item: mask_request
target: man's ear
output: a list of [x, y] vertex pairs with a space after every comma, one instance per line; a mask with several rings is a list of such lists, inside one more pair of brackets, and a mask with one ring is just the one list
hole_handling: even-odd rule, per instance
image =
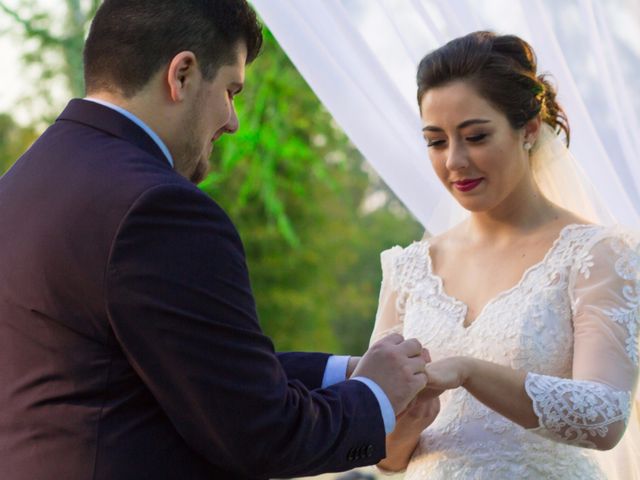
[[200, 72], [195, 54], [190, 51], [184, 51], [175, 55], [171, 61], [167, 73], [167, 83], [171, 100], [175, 102], [180, 102], [184, 100], [197, 82], [200, 76]]

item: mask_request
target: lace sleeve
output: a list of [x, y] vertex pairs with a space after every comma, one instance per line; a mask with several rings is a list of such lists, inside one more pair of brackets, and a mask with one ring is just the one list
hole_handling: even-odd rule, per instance
[[397, 279], [395, 263], [397, 258], [402, 251], [401, 247], [396, 246], [381, 253], [382, 277], [382, 281], [374, 328], [370, 340], [370, 345], [392, 333], [398, 333], [402, 334], [403, 328], [403, 317], [397, 307], [398, 296]]
[[532, 431], [549, 438], [578, 446], [605, 450], [612, 448], [621, 438], [629, 418], [638, 374], [638, 343], [640, 292], [639, 272], [640, 262], [636, 243], [629, 238], [618, 235], [600, 238], [576, 258], [570, 282], [574, 332], [573, 379], [566, 379], [529, 373], [524, 386], [532, 402], [540, 426]]

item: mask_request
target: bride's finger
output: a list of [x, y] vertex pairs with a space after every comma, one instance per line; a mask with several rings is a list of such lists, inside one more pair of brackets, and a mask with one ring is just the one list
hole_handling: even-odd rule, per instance
[[423, 348], [422, 351], [422, 358], [425, 362], [429, 363], [432, 361], [428, 350], [425, 348]]
[[427, 387], [433, 389], [440, 389], [444, 390], [448, 388], [447, 381], [447, 372], [440, 369], [432, 363], [425, 366], [425, 374], [427, 378]]

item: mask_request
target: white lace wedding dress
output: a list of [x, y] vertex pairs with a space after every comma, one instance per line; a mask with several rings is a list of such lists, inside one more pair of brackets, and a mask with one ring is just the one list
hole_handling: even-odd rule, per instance
[[395, 247], [382, 253], [383, 279], [380, 302], [372, 342], [393, 331], [417, 338], [429, 349], [433, 360], [454, 356], [470, 356], [528, 372], [525, 386], [541, 425], [535, 429], [527, 430], [486, 407], [462, 388], [446, 392], [441, 397], [441, 411], [435, 422], [424, 431], [406, 472], [406, 480], [501, 479], [632, 479], [640, 456], [639, 445], [630, 445], [626, 434], [615, 453], [598, 451], [616, 442], [628, 422], [638, 435], [638, 419], [631, 410], [638, 375], [639, 283], [640, 260], [634, 239], [620, 230], [593, 225], [571, 225], [564, 228], [543, 260], [526, 271], [518, 284], [492, 299], [469, 327], [463, 327], [467, 306], [445, 293], [441, 279], [432, 272], [428, 240], [416, 242], [406, 248]]

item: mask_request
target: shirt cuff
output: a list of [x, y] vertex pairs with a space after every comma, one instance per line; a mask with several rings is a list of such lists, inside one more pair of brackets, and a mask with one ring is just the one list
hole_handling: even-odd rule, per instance
[[377, 399], [383, 419], [386, 436], [394, 430], [396, 421], [393, 408], [387, 396], [381, 388], [373, 381], [365, 377], [354, 377], [350, 379], [362, 382], [370, 389]]
[[329, 357], [327, 363], [322, 381], [321, 388], [326, 388], [332, 385], [345, 381], [347, 372], [348, 362], [351, 356], [342, 356], [334, 355]]

